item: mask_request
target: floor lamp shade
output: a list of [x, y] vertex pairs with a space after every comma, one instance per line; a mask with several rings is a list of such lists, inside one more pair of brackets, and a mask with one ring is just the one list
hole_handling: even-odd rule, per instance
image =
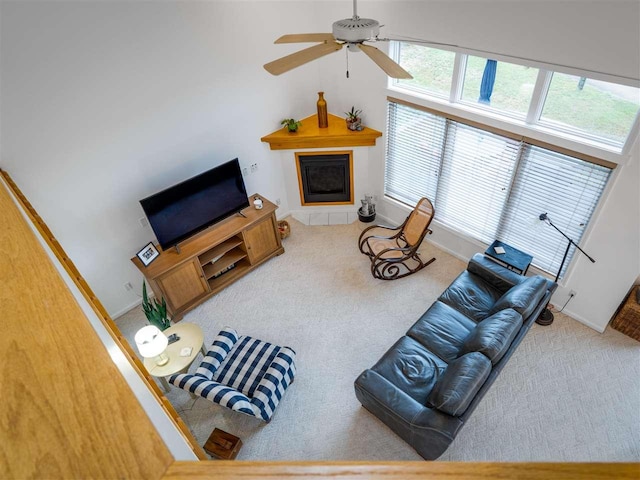
[[149, 325], [140, 329], [136, 334], [134, 338], [138, 350], [143, 357], [150, 358], [161, 356], [167, 348], [168, 340], [164, 333], [155, 326]]

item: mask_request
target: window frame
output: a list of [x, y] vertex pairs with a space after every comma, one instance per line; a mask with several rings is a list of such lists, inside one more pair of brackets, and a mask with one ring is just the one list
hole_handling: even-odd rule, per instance
[[[413, 100], [429, 103], [455, 111], [466, 118], [487, 122], [489, 126], [497, 124], [505, 130], [515, 129], [528, 131], [530, 136], [545, 141], [549, 144], [600, 157], [617, 163], [630, 154], [631, 148], [638, 139], [640, 127], [640, 106], [624, 142], [620, 145], [602, 137], [591, 135], [557, 125], [548, 121], [541, 121], [542, 112], [554, 72], [582, 76], [595, 80], [640, 88], [640, 80], [626, 78], [595, 72], [584, 71], [573, 68], [536, 62], [478, 50], [427, 44], [407, 40], [392, 41], [389, 50], [394, 60], [399, 61], [401, 43], [408, 43], [438, 50], [446, 50], [455, 52], [454, 71], [452, 77], [450, 94], [448, 100], [415, 87], [409, 88], [401, 84], [401, 80], [389, 78], [387, 87], [390, 92], [405, 94]], [[477, 56], [538, 69], [538, 75], [527, 114], [524, 119], [485, 105], [461, 101], [461, 97], [465, 74], [466, 60], [468, 56]]]
[[[504, 230], [503, 220], [517, 175], [524, 161], [522, 154], [523, 150], [533, 147], [541, 148], [560, 154], [576, 158], [585, 162], [605, 167], [610, 169], [607, 180], [592, 211], [587, 224], [581, 234], [581, 242], [588, 238], [597, 219], [601, 208], [617, 178], [618, 171], [616, 163], [561, 147], [559, 148], [551, 144], [539, 141], [534, 138], [519, 135], [512, 132], [489, 126], [479, 122], [471, 121], [461, 117], [398, 98], [387, 96], [386, 103], [388, 112], [390, 103], [395, 103], [426, 112], [433, 115], [444, 118], [447, 122], [452, 121], [473, 127], [489, 133], [497, 134], [521, 142], [520, 148], [507, 190], [505, 202], [502, 207], [501, 216], [496, 234]], [[434, 222], [445, 230], [473, 244], [486, 248], [488, 243], [438, 219], [434, 217]], [[383, 198], [388, 202], [404, 210], [411, 210], [411, 205], [400, 199], [387, 195], [386, 188], [386, 157], [385, 159], [385, 179], [383, 187]], [[559, 283], [564, 284], [571, 275], [575, 264], [575, 251], [573, 251], [569, 260], [563, 267]], [[545, 270], [537, 266], [531, 265], [535, 271], [552, 279], [556, 273]], [[444, 149], [443, 151], [440, 168], [444, 159]], [[440, 192], [439, 182], [435, 189]]]

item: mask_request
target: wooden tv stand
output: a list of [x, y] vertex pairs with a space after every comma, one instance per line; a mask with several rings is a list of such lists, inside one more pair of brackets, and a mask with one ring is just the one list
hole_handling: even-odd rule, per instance
[[165, 297], [168, 309], [174, 321], [179, 321], [185, 313], [274, 256], [284, 253], [275, 215], [276, 205], [259, 195], [255, 194], [248, 198], [260, 197], [263, 201], [263, 209], [257, 210], [252, 206], [246, 208], [241, 212], [245, 217], [236, 214], [180, 243], [179, 247], [180, 253], [174, 248], [163, 252], [160, 247], [156, 246], [161, 255], [146, 268], [137, 257], [130, 259], [142, 273], [157, 298]]

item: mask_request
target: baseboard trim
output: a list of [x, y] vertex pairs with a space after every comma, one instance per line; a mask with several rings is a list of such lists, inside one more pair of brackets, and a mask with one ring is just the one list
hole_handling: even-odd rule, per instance
[[122, 316], [142, 304], [142, 298], [140, 298], [135, 301], [122, 309], [116, 312], [112, 313], [110, 313], [110, 315], [114, 320]]
[[284, 212], [278, 212], [276, 216], [276, 217], [278, 220], [282, 220], [291, 215], [291, 211], [288, 211]]
[[470, 258], [460, 254], [459, 253], [454, 251], [440, 243], [431, 239], [432, 238], [426, 238], [425, 240], [434, 245], [440, 249], [453, 256], [465, 262], [469, 262]]
[[585, 319], [576, 313], [569, 310], [564, 310], [563, 313], [564, 313], [573, 319], [594, 330], [600, 333], [604, 333], [609, 322], [603, 328], [601, 325], [597, 325]]

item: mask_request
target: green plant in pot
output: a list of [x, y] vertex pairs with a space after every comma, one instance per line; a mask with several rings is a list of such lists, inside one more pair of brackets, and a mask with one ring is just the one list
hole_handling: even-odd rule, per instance
[[288, 131], [292, 133], [297, 131], [298, 129], [302, 124], [303, 123], [292, 118], [288, 119], [285, 119], [281, 121], [281, 125], [285, 126], [288, 130]]
[[361, 116], [362, 110], [356, 109], [353, 105], [349, 112], [345, 112], [347, 128], [354, 131], [357, 130], [362, 130], [361, 123]]
[[163, 297], [160, 303], [155, 297], [152, 302], [149, 300], [145, 281], [143, 279], [143, 297], [142, 306], [145, 314], [150, 324], [155, 326], [163, 331], [171, 326], [170, 321], [167, 315], [167, 308], [165, 299]]

